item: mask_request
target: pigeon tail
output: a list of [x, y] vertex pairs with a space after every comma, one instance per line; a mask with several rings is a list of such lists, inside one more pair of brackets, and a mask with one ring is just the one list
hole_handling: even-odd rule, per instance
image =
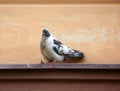
[[84, 53], [74, 50], [74, 52], [72, 52], [72, 53], [67, 55], [68, 57], [73, 58], [83, 58], [85, 56]]

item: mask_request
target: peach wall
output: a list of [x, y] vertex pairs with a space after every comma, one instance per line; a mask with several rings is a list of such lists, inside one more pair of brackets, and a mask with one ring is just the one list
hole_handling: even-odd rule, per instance
[[24, 63], [31, 63], [35, 64], [40, 63], [42, 58], [39, 47], [41, 36], [41, 32], [43, 28], [47, 28], [54, 36], [60, 40], [65, 44], [75, 49], [80, 50], [84, 52], [86, 56], [83, 60], [70, 60], [66, 62], [88, 63], [92, 64], [93, 63], [100, 63], [100, 64], [104, 63], [106, 64], [111, 63], [113, 64], [120, 63], [119, 56], [120, 58], [120, 50], [119, 52], [120, 46], [120, 4], [71, 4], [67, 5], [63, 4], [59, 5], [59, 4], [54, 5], [50, 4], [50, 5], [45, 4], [45, 5], [40, 4], [24, 5], [10, 5], [12, 4], [2, 5], [1, 3], [0, 8], [0, 63], [2, 64], [11, 63], [9, 64]]

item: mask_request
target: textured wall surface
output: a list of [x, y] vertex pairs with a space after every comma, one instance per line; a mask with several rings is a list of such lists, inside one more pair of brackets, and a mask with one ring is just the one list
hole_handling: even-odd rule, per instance
[[120, 4], [93, 4], [61, 5], [38, 5], [11, 5], [7, 4], [9, 5], [0, 5], [0, 63], [8, 63], [12, 64], [21, 63], [34, 63], [32, 64], [40, 63], [42, 58], [39, 47], [41, 37], [41, 33], [43, 28], [47, 28], [54, 36], [60, 40], [65, 44], [75, 49], [80, 50], [84, 52], [86, 56], [83, 60], [70, 60], [65, 62], [89, 63], [103, 63], [107, 64], [110, 63], [114, 64], [116, 63], [120, 63], [119, 56], [120, 58], [120, 50], [119, 52], [120, 46]]

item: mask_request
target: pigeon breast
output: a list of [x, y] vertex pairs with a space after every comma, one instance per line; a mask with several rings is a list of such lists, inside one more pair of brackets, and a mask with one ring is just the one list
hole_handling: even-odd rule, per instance
[[50, 37], [46, 39], [42, 39], [41, 44], [41, 52], [44, 57], [49, 61], [54, 61], [54, 60], [58, 61], [62, 61], [64, 58], [65, 57], [61, 55], [56, 53], [55, 48], [57, 51], [58, 47], [59, 46], [54, 45], [54, 41], [52, 36], [50, 36]]

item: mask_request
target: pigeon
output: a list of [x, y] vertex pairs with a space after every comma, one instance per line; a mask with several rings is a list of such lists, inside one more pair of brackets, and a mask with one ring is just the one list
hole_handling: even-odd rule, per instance
[[41, 41], [40, 46], [41, 53], [45, 59], [49, 62], [52, 62], [53, 66], [54, 65], [56, 61], [60, 61], [60, 62], [68, 59], [69, 58], [83, 58], [84, 57], [84, 53], [70, 48], [65, 45], [57, 39], [54, 37], [52, 35], [47, 29], [43, 29], [42, 33], [42, 37]]

